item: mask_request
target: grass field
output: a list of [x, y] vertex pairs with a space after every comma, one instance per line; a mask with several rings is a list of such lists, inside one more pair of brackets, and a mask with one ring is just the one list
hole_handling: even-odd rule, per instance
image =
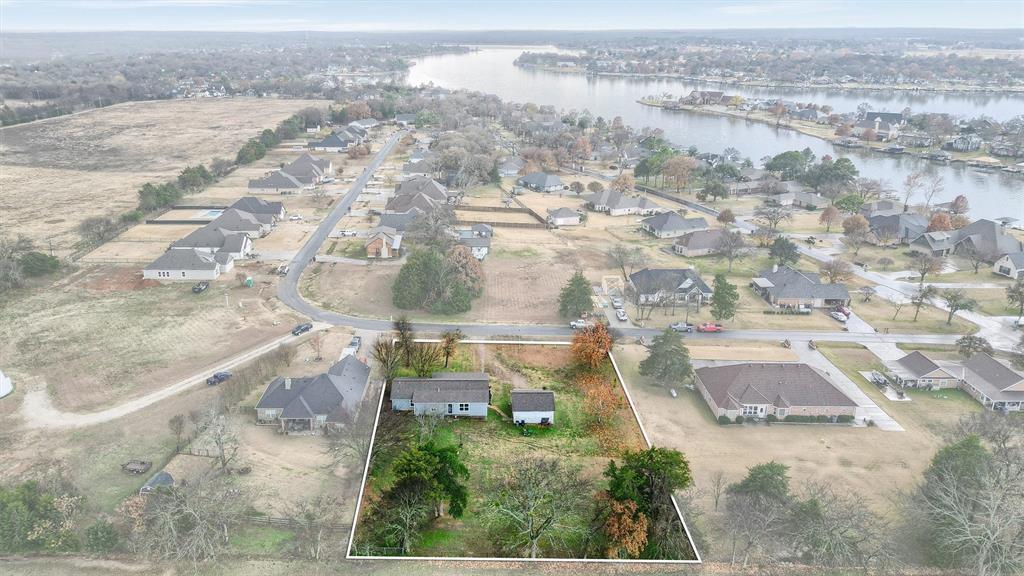
[[264, 128], [273, 128], [282, 120], [308, 106], [325, 106], [323, 101], [233, 98], [218, 99], [133, 102], [27, 124], [2, 128], [0, 187], [5, 193], [0, 201], [0, 212], [5, 214], [4, 225], [9, 233], [21, 233], [44, 245], [52, 239], [56, 250], [66, 253], [78, 239], [75, 227], [86, 217], [126, 212], [136, 205], [138, 188], [148, 181], [159, 182], [172, 179], [186, 166], [209, 162], [218, 157], [233, 159], [239, 147]]

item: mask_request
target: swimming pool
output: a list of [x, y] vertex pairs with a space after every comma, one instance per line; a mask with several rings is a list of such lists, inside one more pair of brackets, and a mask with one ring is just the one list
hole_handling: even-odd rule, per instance
[[200, 216], [200, 218], [207, 219], [214, 219], [220, 216], [224, 212], [220, 209], [212, 209], [214, 210], [209, 210]]

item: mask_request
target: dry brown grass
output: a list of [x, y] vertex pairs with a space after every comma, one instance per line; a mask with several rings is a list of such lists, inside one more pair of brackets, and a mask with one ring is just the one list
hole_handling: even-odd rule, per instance
[[78, 239], [75, 228], [80, 221], [91, 216], [122, 213], [135, 207], [138, 189], [143, 183], [170, 180], [188, 164], [208, 163], [218, 157], [233, 159], [239, 147], [264, 128], [272, 128], [282, 120], [305, 107], [326, 104], [321, 101], [233, 98], [127, 103], [87, 112], [2, 129], [0, 185], [4, 192], [0, 208], [4, 227], [9, 232], [25, 234], [41, 244], [52, 238], [55, 248], [66, 254]]

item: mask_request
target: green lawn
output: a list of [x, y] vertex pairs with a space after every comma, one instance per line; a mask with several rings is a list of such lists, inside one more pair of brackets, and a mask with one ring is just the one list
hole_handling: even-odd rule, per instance
[[228, 545], [235, 552], [245, 554], [264, 555], [279, 554], [290, 541], [294, 539], [294, 535], [291, 531], [271, 526], [250, 525], [234, 531], [229, 536]]

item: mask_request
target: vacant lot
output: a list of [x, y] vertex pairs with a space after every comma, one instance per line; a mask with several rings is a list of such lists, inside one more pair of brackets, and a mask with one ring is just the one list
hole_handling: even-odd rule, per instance
[[[640, 346], [616, 346], [615, 354], [652, 442], [686, 451], [698, 486], [703, 489], [701, 503], [705, 510], [713, 509], [710, 477], [721, 470], [729, 483], [741, 479], [749, 466], [772, 460], [788, 465], [794, 485], [811, 478], [858, 491], [872, 507], [883, 513], [893, 508], [890, 499], [898, 489], [907, 489], [915, 483], [941, 443], [940, 433], [961, 416], [979, 409], [956, 392], [914, 394], [912, 402], [891, 403], [850, 370], [866, 370], [879, 360], [861, 348], [842, 348], [829, 358], [844, 360], [840, 366], [881, 406], [906, 428], [905, 432], [883, 432], [875, 428], [820, 425], [770, 425], [719, 426], [703, 400], [695, 391], [681, 390], [678, 398], [672, 398], [666, 389], [639, 375], [638, 364], [646, 355]], [[736, 360], [728, 346], [721, 348], [720, 358]], [[701, 357], [715, 356], [708, 346], [701, 346]]]
[[[559, 323], [557, 296], [574, 271], [576, 254], [550, 232], [542, 230], [497, 229], [493, 238], [491, 254], [482, 262], [485, 279], [483, 295], [474, 302], [471, 311], [451, 318], [477, 322]], [[399, 262], [375, 262], [367, 266], [344, 264], [316, 264], [303, 280], [303, 292], [330, 309], [362, 316], [386, 318], [403, 313], [392, 305], [391, 287], [400, 269]], [[420, 311], [408, 311], [409, 317], [419, 320], [438, 320], [443, 318]]]
[[0, 186], [4, 191], [0, 206], [8, 232], [24, 234], [40, 243], [52, 239], [56, 248], [66, 253], [78, 239], [74, 229], [80, 221], [90, 216], [125, 212], [136, 205], [136, 190], [147, 181], [164, 181], [172, 178], [187, 165], [206, 163], [217, 157], [232, 159], [243, 142], [305, 107], [325, 104], [318, 101], [234, 98], [127, 103], [92, 111], [2, 129]]
[[[214, 283], [204, 294], [193, 294], [188, 283], [163, 285], [143, 280], [136, 268], [100, 266], [85, 268], [52, 286], [2, 304], [0, 315], [6, 319], [0, 326], [0, 353], [6, 369], [18, 375], [31, 376], [46, 384], [59, 407], [74, 410], [92, 409], [160, 388], [190, 375], [212, 363], [284, 334], [293, 324], [294, 316], [276, 308], [276, 301], [269, 300], [273, 292], [260, 287], [245, 289], [226, 279]], [[244, 269], [261, 281], [260, 269], [254, 266]]]

